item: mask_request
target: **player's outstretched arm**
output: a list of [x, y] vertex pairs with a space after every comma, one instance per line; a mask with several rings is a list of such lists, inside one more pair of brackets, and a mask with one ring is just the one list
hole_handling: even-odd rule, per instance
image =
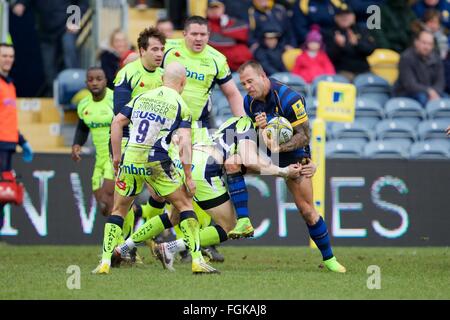
[[236, 85], [233, 80], [230, 80], [220, 86], [221, 89], [228, 101], [230, 105], [231, 110], [234, 116], [238, 116], [238, 117], [246, 115], [243, 106], [243, 99]]
[[117, 174], [120, 161], [121, 157], [121, 142], [123, 135], [123, 128], [129, 124], [130, 120], [126, 116], [120, 113], [115, 116], [111, 125], [111, 141], [113, 157], [113, 163], [114, 169]]
[[293, 165], [283, 168], [278, 167], [266, 159], [258, 155], [257, 151], [257, 147], [255, 142], [250, 140], [242, 140], [239, 144], [239, 154], [242, 160], [243, 165], [252, 171], [256, 172], [260, 174], [270, 175], [294, 179], [299, 177], [301, 173], [302, 166], [297, 164]]

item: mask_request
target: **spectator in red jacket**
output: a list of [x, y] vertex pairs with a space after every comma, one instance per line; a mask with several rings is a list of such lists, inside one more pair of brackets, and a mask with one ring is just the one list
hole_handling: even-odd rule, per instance
[[216, 0], [210, 0], [208, 3], [207, 16], [210, 34], [209, 44], [226, 56], [229, 66], [232, 71], [236, 71], [240, 65], [247, 61], [252, 59], [253, 57], [247, 45], [248, 39], [248, 25], [225, 14], [225, 6], [222, 1]]
[[292, 73], [301, 76], [307, 83], [311, 83], [317, 76], [324, 75], [335, 75], [335, 69], [328, 56], [323, 49], [324, 45], [323, 46], [322, 36], [317, 27], [313, 27], [311, 31], [307, 34], [306, 39], [302, 53], [297, 58]]

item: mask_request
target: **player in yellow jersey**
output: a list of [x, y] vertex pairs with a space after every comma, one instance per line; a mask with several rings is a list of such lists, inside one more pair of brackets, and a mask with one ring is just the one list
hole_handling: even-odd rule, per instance
[[90, 94], [79, 102], [77, 109], [79, 119], [72, 147], [72, 159], [77, 162], [81, 161], [81, 148], [86, 142], [90, 132], [95, 148], [95, 163], [92, 178], [92, 188], [95, 198], [101, 209], [101, 213], [105, 216], [109, 215], [112, 209], [114, 186], [114, 173], [109, 154], [108, 144], [110, 137], [110, 126], [114, 117], [113, 108], [113, 92], [106, 87], [106, 77], [104, 71], [98, 67], [92, 67], [87, 72], [86, 84]]
[[[211, 144], [208, 132], [211, 107], [209, 103], [212, 90], [217, 83], [228, 101], [234, 116], [244, 116], [243, 99], [232, 78], [225, 56], [207, 44], [209, 39], [208, 21], [204, 18], [199, 16], [192, 16], [186, 20], [182, 39], [169, 39], [166, 44], [166, 50], [162, 66], [172, 61], [178, 61], [186, 67], [187, 84], [182, 96], [191, 110], [193, 117], [193, 143]], [[227, 175], [227, 182], [230, 189], [230, 195], [238, 216], [238, 227], [246, 232], [241, 232], [242, 236], [247, 236], [253, 234], [253, 228], [248, 217], [247, 202], [241, 200], [248, 197], [244, 179], [241, 172], [235, 172]], [[153, 199], [152, 209], [157, 210], [157, 199]]]
[[[118, 73], [114, 81], [114, 114], [117, 115], [124, 106], [137, 96], [152, 89], [162, 86], [162, 77], [163, 71], [160, 66], [162, 62], [164, 51], [164, 47], [166, 40], [164, 35], [155, 28], [150, 27], [143, 30], [138, 36], [137, 43], [139, 54], [139, 59], [129, 63], [122, 68]], [[129, 212], [125, 220], [124, 227], [124, 233], [131, 234], [133, 230], [135, 217], [133, 208]], [[129, 132], [129, 128], [127, 125], [123, 130], [122, 151], [128, 142]]]

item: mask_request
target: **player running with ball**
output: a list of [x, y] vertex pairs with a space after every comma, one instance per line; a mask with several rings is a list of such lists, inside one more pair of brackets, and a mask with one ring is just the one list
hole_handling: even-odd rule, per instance
[[[278, 155], [279, 161], [278, 165], [282, 167], [297, 163], [308, 163], [310, 159], [310, 131], [307, 113], [305, 107], [305, 101], [302, 96], [287, 86], [277, 81], [267, 77], [261, 65], [255, 61], [250, 61], [243, 64], [239, 69], [240, 80], [242, 85], [248, 93], [244, 99], [244, 109], [256, 124], [258, 130], [268, 149], [268, 155], [275, 159]], [[320, 250], [326, 267], [333, 272], [345, 273], [346, 269], [336, 259], [332, 251], [326, 223], [314, 208], [312, 180], [308, 177], [302, 176], [297, 179], [286, 180], [287, 186], [294, 198], [295, 203], [308, 228], [310, 236]], [[294, 130], [294, 135], [288, 142], [278, 145], [276, 141], [269, 138], [264, 129], [269, 121], [276, 116], [282, 116], [290, 121]]]

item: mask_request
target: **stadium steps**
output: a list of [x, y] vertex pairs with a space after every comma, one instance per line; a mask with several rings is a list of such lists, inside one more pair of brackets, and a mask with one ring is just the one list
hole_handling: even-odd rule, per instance
[[59, 109], [54, 106], [53, 98], [35, 98], [31, 99], [23, 98], [18, 98], [18, 118], [20, 131], [30, 143], [35, 152], [53, 152], [64, 147], [64, 139], [60, 132], [61, 115]]

